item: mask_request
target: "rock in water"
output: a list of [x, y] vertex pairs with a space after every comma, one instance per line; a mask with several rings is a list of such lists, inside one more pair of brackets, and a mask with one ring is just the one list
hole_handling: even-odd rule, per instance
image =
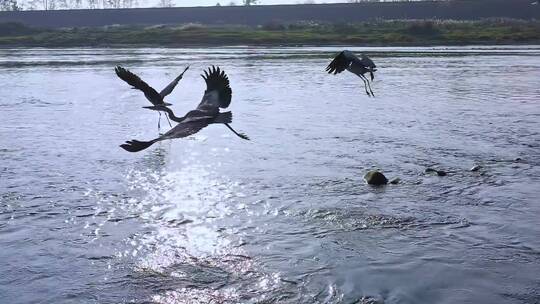
[[482, 170], [482, 166], [478, 165], [474, 165], [470, 170], [471, 172], [475, 172], [480, 170], [481, 168]]
[[437, 171], [436, 171], [438, 176], [446, 176], [447, 174], [445, 171], [439, 170]]
[[426, 168], [424, 172], [424, 173], [428, 174], [429, 173], [435, 173], [439, 176], [446, 176], [447, 174], [446, 172], [442, 170], [438, 170], [431, 168]]
[[370, 171], [366, 174], [365, 174], [364, 178], [367, 183], [371, 185], [385, 185], [388, 183], [388, 179], [382, 173], [378, 171]]
[[388, 183], [395, 185], [399, 184], [401, 181], [402, 180], [398, 177], [394, 178]]

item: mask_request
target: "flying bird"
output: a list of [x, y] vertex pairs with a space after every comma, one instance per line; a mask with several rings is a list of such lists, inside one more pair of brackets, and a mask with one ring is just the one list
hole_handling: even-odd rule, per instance
[[[161, 106], [156, 106], [142, 107], [145, 108], [151, 109], [153, 110], [166, 112], [169, 116], [170, 120], [180, 123], [183, 122], [191, 116], [193, 111], [188, 112], [184, 117], [177, 117], [171, 109], [165, 106], [159, 105]], [[249, 137], [242, 133], [239, 133], [234, 130], [229, 124], [231, 122], [219, 122], [217, 123], [222, 123], [231, 130], [234, 134], [243, 139], [248, 140], [249, 140]]]
[[[127, 83], [132, 86], [133, 89], [137, 89], [143, 92], [148, 101], [149, 101], [155, 106], [168, 106], [173, 105], [164, 101], [164, 98], [170, 94], [175, 88], [179, 82], [183, 77], [184, 73], [189, 69], [189, 66], [177, 77], [159, 93], [139, 77], [133, 73], [126, 69], [118, 65], [115, 69], [116, 75]], [[158, 131], [160, 130], [160, 126], [161, 112], [158, 111], [159, 115], [158, 126]], [[169, 124], [172, 128], [172, 126], [169, 120]]]
[[374, 79], [374, 73], [377, 69], [376, 70], [376, 66], [372, 60], [364, 54], [361, 55], [361, 59], [351, 52], [346, 50], [344, 50], [334, 58], [332, 62], [327, 66], [326, 71], [330, 74], [337, 74], [347, 70], [352, 73], [360, 77], [364, 83], [366, 92], [368, 96], [374, 96], [373, 92], [370, 85], [370, 82], [364, 74], [369, 73], [372, 82]]
[[219, 67], [212, 67], [204, 71], [205, 75], [201, 75], [205, 81], [207, 87], [201, 102], [195, 110], [189, 111], [184, 117], [176, 117], [172, 111], [164, 105], [159, 105], [147, 107], [154, 110], [167, 112], [172, 120], [179, 123], [166, 133], [159, 137], [148, 141], [130, 140], [120, 146], [128, 152], [138, 152], [147, 148], [159, 141], [190, 136], [198, 132], [202, 129], [211, 124], [225, 124], [230, 130], [243, 139], [250, 140], [245, 134], [238, 133], [229, 125], [232, 121], [232, 112], [220, 112], [220, 108], [225, 109], [231, 104], [232, 94], [228, 77]]

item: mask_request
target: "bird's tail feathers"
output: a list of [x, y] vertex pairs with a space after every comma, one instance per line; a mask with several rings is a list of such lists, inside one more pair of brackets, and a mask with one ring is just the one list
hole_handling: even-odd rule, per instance
[[218, 116], [214, 119], [214, 123], [225, 123], [227, 124], [232, 123], [232, 112], [228, 111], [229, 112], [223, 112], [218, 114]]
[[138, 152], [148, 148], [156, 142], [156, 140], [146, 141], [130, 140], [132, 141], [127, 141], [123, 144], [119, 146], [129, 152]]

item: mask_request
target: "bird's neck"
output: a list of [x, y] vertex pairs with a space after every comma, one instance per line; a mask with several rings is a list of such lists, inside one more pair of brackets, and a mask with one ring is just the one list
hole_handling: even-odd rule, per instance
[[175, 116], [174, 112], [171, 109], [167, 108], [165, 110], [169, 116], [170, 120], [174, 121], [178, 123], [182, 122], [186, 117], [179, 117]]

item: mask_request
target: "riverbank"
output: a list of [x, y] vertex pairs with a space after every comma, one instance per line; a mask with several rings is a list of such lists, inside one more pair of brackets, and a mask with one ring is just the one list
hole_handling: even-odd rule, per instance
[[540, 43], [540, 22], [502, 19], [478, 21], [452, 21], [430, 20], [415, 21], [405, 20], [367, 22], [357, 23], [328, 23], [300, 22], [287, 24], [275, 22], [255, 27], [228, 25], [228, 26], [207, 26], [199, 24], [189, 24], [173, 26], [119, 26], [46, 29], [33, 28], [13, 23], [0, 24], [0, 47], [87, 47], [98, 46], [102, 47], [151, 46], [167, 47], [190, 46], [257, 45], [368, 45], [402, 46], [423, 45], [506, 44], [533, 44]]

